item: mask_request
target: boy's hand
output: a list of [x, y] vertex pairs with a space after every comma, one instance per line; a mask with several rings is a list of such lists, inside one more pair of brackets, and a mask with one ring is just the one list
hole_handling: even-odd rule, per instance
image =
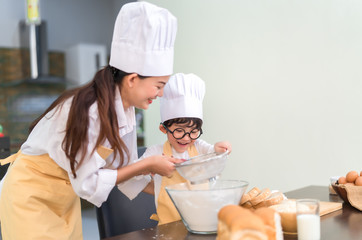
[[232, 150], [232, 147], [230, 143], [226, 141], [221, 141], [223, 142], [218, 142], [214, 144], [214, 148], [215, 152], [220, 153], [222, 153], [228, 151], [229, 153], [230, 154]]

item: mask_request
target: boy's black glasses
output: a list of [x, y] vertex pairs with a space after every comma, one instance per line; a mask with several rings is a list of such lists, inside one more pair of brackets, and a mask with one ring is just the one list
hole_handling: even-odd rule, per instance
[[188, 134], [191, 139], [194, 140], [198, 139], [201, 136], [202, 132], [203, 134], [202, 129], [198, 129], [196, 128], [194, 129], [190, 132], [186, 132], [184, 129], [180, 128], [176, 128], [176, 129], [172, 131], [167, 128], [163, 123], [161, 123], [164, 128], [173, 135], [174, 138], [179, 140], [183, 138]]

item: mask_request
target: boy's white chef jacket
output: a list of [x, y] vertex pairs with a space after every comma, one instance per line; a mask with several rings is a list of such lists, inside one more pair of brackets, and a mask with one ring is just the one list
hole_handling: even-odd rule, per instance
[[[62, 142], [64, 138], [67, 119], [71, 104], [72, 97], [64, 102], [62, 107], [57, 107], [40, 120], [31, 133], [26, 141], [21, 147], [22, 153], [30, 155], [38, 155], [47, 154], [62, 168], [67, 171], [73, 188], [76, 194], [80, 197], [92, 203], [98, 207], [106, 200], [110, 192], [116, 184], [117, 174], [117, 169], [120, 161], [119, 154], [112, 165], [113, 153], [105, 161], [96, 151], [92, 152], [95, 146], [98, 136], [100, 128], [100, 122], [97, 103], [93, 103], [89, 110], [88, 144], [86, 156], [80, 168], [76, 171], [77, 177], [74, 179], [70, 166], [70, 162], [62, 148]], [[131, 162], [137, 161], [137, 138], [136, 131], [135, 110], [133, 106], [124, 111], [122, 100], [117, 87], [115, 95], [115, 106], [116, 110], [120, 136], [129, 150]], [[148, 181], [139, 180], [133, 187], [140, 191], [147, 185]], [[110, 143], [106, 140], [102, 145], [110, 149]], [[127, 157], [126, 155], [123, 166], [129, 164]], [[75, 158], [79, 161], [79, 155]]]
[[[138, 191], [140, 185], [144, 185], [144, 182], [148, 180], [148, 181], [152, 180], [150, 176], [146, 176], [142, 177], [138, 176], [130, 180], [125, 182], [118, 186], [119, 189], [131, 199], [132, 199], [138, 195], [140, 191]], [[201, 139], [197, 139], [194, 143], [195, 147], [199, 154], [203, 154], [210, 153], [214, 152], [214, 146]], [[152, 156], [157, 155], [162, 155], [163, 151], [163, 144], [158, 144], [160, 145], [155, 145], [147, 148], [145, 152], [139, 160]], [[158, 197], [160, 192], [162, 177], [156, 173], [153, 177], [154, 181], [155, 199], [156, 209], [158, 204]], [[189, 158], [188, 150], [182, 153], [178, 153], [172, 146], [172, 155], [174, 158], [185, 159]]]

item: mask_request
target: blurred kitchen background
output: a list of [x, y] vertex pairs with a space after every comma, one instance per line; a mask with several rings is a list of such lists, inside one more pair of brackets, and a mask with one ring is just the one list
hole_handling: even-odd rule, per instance
[[[10, 154], [16, 152], [27, 137], [29, 124], [38, 116], [66, 89], [76, 87], [84, 84], [91, 80], [96, 71], [107, 65], [109, 57], [109, 50], [111, 42], [114, 22], [121, 6], [130, 1], [118, 0], [97, 1], [93, 0], [63, 1], [47, 0], [37, 1], [41, 21], [36, 21], [36, 25], [28, 23], [33, 20], [28, 18], [27, 5], [33, 1], [19, 0], [0, 0], [0, 116], [0, 158], [4, 158]], [[99, 239], [95, 211], [92, 204], [82, 200], [83, 216], [84, 239]], [[143, 134], [143, 111], [137, 111], [137, 117], [139, 145], [144, 145]], [[0, 178], [2, 178], [8, 166], [1, 166]]]
[[107, 65], [109, 56], [109, 48], [111, 41], [114, 21], [121, 7], [126, 1], [114, 0], [104, 1], [91, 1], [85, 0], [75, 1], [39, 1], [39, 5], [41, 22], [34, 27], [25, 23], [26, 17], [26, 0], [19, 1], [1, 0], [0, 20], [0, 29], [1, 33], [0, 46], [0, 123], [3, 127], [3, 134], [10, 136], [10, 148], [12, 152], [17, 151], [26, 137], [29, 124], [54, 101], [59, 94], [66, 89], [79, 86], [91, 80], [97, 70]]
[[[195, 73], [206, 81], [206, 96], [204, 102], [204, 133], [202, 138], [211, 143], [228, 139], [234, 146], [222, 178], [248, 180], [251, 186], [266, 187], [287, 191], [310, 185], [328, 185], [330, 176], [342, 175], [351, 170], [361, 171], [362, 147], [362, 1], [355, 0], [190, 0], [151, 0], [148, 1], [169, 9], [178, 19], [178, 30], [175, 49], [175, 72]], [[4, 128], [3, 133], [11, 139], [10, 151], [16, 151], [25, 139], [29, 123], [66, 88], [75, 86], [89, 80], [95, 70], [107, 63], [115, 18], [122, 5], [129, 1], [113, 0], [44, 0], [40, 2], [41, 19], [45, 21], [46, 50], [48, 58], [49, 72], [35, 81], [22, 81], [30, 77], [29, 53], [21, 35], [20, 26], [25, 17], [25, 1], [0, 0], [0, 123]], [[147, 111], [138, 113], [140, 144], [146, 146], [163, 142], [166, 138], [159, 131], [159, 104], [157, 100]]]

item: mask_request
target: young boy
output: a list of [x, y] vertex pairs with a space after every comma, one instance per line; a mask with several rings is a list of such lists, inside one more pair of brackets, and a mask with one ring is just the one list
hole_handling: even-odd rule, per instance
[[[185, 74], [179, 73], [172, 76], [164, 89], [163, 97], [160, 98], [160, 102], [161, 122], [159, 126], [160, 131], [167, 135], [167, 141], [163, 144], [156, 145], [149, 147], [140, 159], [155, 155], [162, 155], [173, 156], [174, 158], [185, 159], [206, 153], [231, 151], [231, 144], [225, 141], [212, 145], [200, 139], [202, 133], [203, 116], [202, 103], [205, 93], [205, 85], [202, 79], [193, 74]], [[171, 177], [163, 177], [157, 174], [153, 175], [155, 200], [157, 211], [157, 217], [151, 218], [159, 221], [159, 224], [164, 224], [182, 219], [181, 218], [166, 192], [165, 186], [187, 181], [179, 175], [176, 170]]]

